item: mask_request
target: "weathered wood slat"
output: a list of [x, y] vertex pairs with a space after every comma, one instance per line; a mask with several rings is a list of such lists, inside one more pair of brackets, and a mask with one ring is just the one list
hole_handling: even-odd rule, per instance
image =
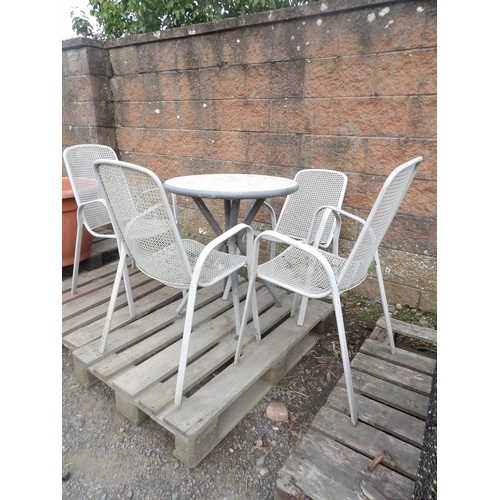
[[[437, 345], [437, 331], [433, 329], [421, 326], [414, 325], [395, 319], [391, 318], [391, 325], [394, 333], [401, 334], [408, 337], [428, 343]], [[383, 316], [377, 321], [376, 325], [383, 329], [386, 329], [386, 323]]]
[[[116, 273], [107, 273], [97, 277], [85, 283], [78, 283], [77, 292], [71, 295], [70, 291], [62, 294], [62, 303], [63, 305], [73, 301], [78, 300], [86, 296], [91, 296], [99, 289], [113, 285], [115, 278]], [[128, 267], [129, 278], [141, 272], [136, 268], [132, 269]], [[103, 269], [102, 267], [97, 269]]]
[[[294, 456], [313, 466], [350, 490], [361, 493], [360, 486], [361, 480], [370, 484], [388, 500], [399, 500], [411, 497], [414, 485], [412, 480], [381, 464], [372, 471], [369, 470], [371, 459], [337, 442], [328, 436], [313, 429], [305, 434], [294, 448]], [[297, 483], [301, 488], [303, 483]]]
[[320, 410], [311, 424], [311, 428], [330, 436], [336, 441], [372, 459], [383, 453], [382, 463], [388, 467], [392, 467], [388, 457], [387, 452], [396, 464], [395, 470], [401, 474], [415, 480], [420, 456], [420, 449], [363, 423], [359, 420], [356, 426], [352, 425], [349, 417], [324, 405]]
[[[110, 300], [66, 320], [62, 324], [63, 337], [74, 332], [106, 316]], [[148, 280], [145, 284], [133, 289], [134, 304], [139, 300], [160, 289], [169, 290], [163, 284], [155, 280]], [[128, 302], [125, 292], [118, 295], [115, 305], [115, 312], [123, 308], [128, 308]], [[172, 299], [179, 295], [178, 291], [172, 290]]]
[[[62, 315], [63, 321], [69, 319], [90, 309], [92, 309], [104, 303], [108, 304], [110, 299], [113, 285], [113, 281], [106, 286], [96, 290], [91, 294], [80, 296], [73, 300], [64, 304], [62, 308]], [[132, 290], [150, 281], [152, 279], [141, 272], [137, 272], [130, 276], [130, 282]], [[125, 293], [125, 288], [122, 281], [119, 292], [120, 295]]]
[[[234, 357], [236, 341], [231, 335], [220, 342], [218, 346], [208, 352], [202, 357], [190, 364], [186, 373], [184, 382], [186, 391], [190, 390], [204, 379], [207, 373], [213, 373], [229, 360]], [[173, 401], [177, 376], [176, 374], [164, 382], [160, 381], [138, 397], [135, 403], [148, 414], [155, 414], [164, 408]], [[269, 309], [259, 317], [260, 325], [264, 332], [274, 324], [280, 322], [290, 311], [292, 298], [282, 293], [279, 295], [282, 302], [282, 308], [274, 308]], [[246, 334], [244, 342], [247, 343], [253, 341], [253, 322], [247, 326]], [[259, 300], [260, 305], [263, 300]]]
[[319, 302], [311, 302], [303, 327], [298, 327], [295, 322], [287, 324], [286, 329], [279, 327], [270, 335], [264, 338], [250, 350], [243, 352], [238, 365], [233, 364], [179, 406], [169, 408], [169, 412], [163, 417], [166, 423], [183, 435], [194, 435], [198, 434], [256, 380], [262, 376], [266, 370], [276, 362], [283, 352], [287, 351], [307, 333], [321, 318], [327, 314], [330, 308], [329, 304]]
[[[422, 419], [426, 417], [428, 402], [428, 397], [405, 388], [399, 387], [391, 383], [367, 374], [352, 369], [352, 379], [355, 392], [359, 393], [400, 410]], [[345, 379], [343, 374], [339, 380], [338, 384], [345, 388]]]
[[[359, 419], [365, 423], [418, 447], [421, 447], [425, 425], [424, 421], [366, 397], [359, 394], [355, 394], [355, 401]], [[326, 405], [346, 415], [350, 414], [349, 413], [347, 402], [347, 392], [345, 388], [340, 386], [336, 386], [328, 398]]]
[[[323, 473], [314, 466], [298, 457], [292, 455], [284, 465], [276, 482], [276, 498], [286, 500], [298, 498], [303, 499], [307, 497], [316, 500], [333, 500], [333, 498], [337, 498], [344, 500], [366, 500], [361, 494], [353, 491], [339, 483], [328, 474]], [[335, 491], [335, 497], [331, 495]]]
[[388, 347], [375, 340], [367, 339], [361, 347], [359, 352], [382, 359], [391, 363], [404, 367], [409, 368], [414, 371], [423, 373], [432, 377], [436, 363], [436, 359], [423, 356], [419, 354], [402, 349], [396, 348], [396, 354], [392, 355]]
[[[134, 300], [135, 310], [136, 314], [134, 318], [130, 317], [128, 306], [114, 311], [110, 332], [122, 327], [170, 303], [181, 296], [181, 291], [170, 288], [163, 285], [161, 288], [138, 300]], [[101, 337], [104, 323], [104, 318], [100, 318], [92, 323], [67, 335], [63, 336], [62, 341], [65, 346], [73, 350]]]
[[[83, 366], [87, 367], [132, 345], [136, 344], [145, 338], [175, 322], [173, 321], [179, 320], [183, 321], [184, 315], [178, 317], [176, 313], [178, 302], [173, 302], [142, 317], [126, 325], [119, 329], [115, 329], [109, 334], [105, 353], [101, 354], [98, 350], [100, 345], [100, 338], [88, 343], [80, 348], [74, 351], [73, 355]], [[218, 302], [213, 308], [220, 314], [233, 306], [231, 301], [224, 301], [220, 298], [222, 294], [220, 287], [216, 290], [212, 287], [198, 290], [195, 311], [214, 302]], [[244, 298], [246, 289], [246, 283], [241, 288], [241, 292]]]
[[358, 352], [351, 363], [351, 368], [375, 376], [399, 386], [405, 388], [415, 391], [428, 396], [430, 392], [432, 378], [431, 376], [415, 372], [407, 368], [395, 365], [389, 362], [363, 354], [362, 352]]
[[[105, 265], [93, 270], [80, 272], [78, 278], [78, 282], [77, 293], [80, 289], [80, 286], [84, 286], [95, 281], [107, 276], [114, 276], [118, 267], [118, 260], [113, 261]], [[71, 276], [67, 278], [63, 278], [62, 283], [62, 293], [65, 294], [70, 292], [72, 279]], [[130, 271], [130, 266], [131, 260], [127, 259], [127, 263]]]

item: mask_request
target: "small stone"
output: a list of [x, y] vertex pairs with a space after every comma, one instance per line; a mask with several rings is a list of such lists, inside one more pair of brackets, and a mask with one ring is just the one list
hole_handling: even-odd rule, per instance
[[396, 307], [397, 310], [401, 310], [403, 307], [401, 304], [397, 303], [395, 307]]
[[260, 471], [260, 475], [265, 477], [266, 476], [268, 475], [268, 468], [262, 468]]
[[288, 420], [288, 411], [286, 407], [283, 403], [279, 402], [272, 402], [267, 405], [266, 411], [266, 417], [270, 420], [274, 422], [283, 422]]
[[131, 498], [133, 497], [133, 493], [130, 489], [126, 494], [126, 498]]
[[261, 456], [258, 460], [257, 458], [256, 465], [257, 467], [261, 467], [264, 464], [265, 460], [265, 455]]

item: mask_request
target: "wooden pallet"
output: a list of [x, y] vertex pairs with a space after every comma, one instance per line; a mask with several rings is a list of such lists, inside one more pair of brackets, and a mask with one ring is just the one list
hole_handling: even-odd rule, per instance
[[[391, 355], [388, 347], [384, 321], [380, 319], [371, 337], [367, 339], [351, 363], [352, 375], [359, 421], [355, 428], [350, 422], [344, 376], [340, 379], [324, 406], [314, 419], [309, 430], [294, 448], [278, 475], [275, 491], [275, 499], [299, 500], [308, 499], [319, 500], [352, 499], [399, 500], [410, 499], [413, 493], [424, 433], [429, 397], [436, 359], [425, 355], [398, 348], [395, 356]], [[399, 321], [393, 321], [393, 333], [437, 344], [436, 331], [426, 328], [417, 327]], [[381, 454], [383, 460], [373, 471], [369, 470], [373, 460]]]
[[[175, 436], [175, 456], [189, 467], [195, 467], [314, 345], [317, 337], [312, 332], [322, 330], [332, 317], [330, 304], [320, 301], [310, 301], [307, 317], [303, 327], [297, 327], [295, 318], [290, 318], [292, 295], [278, 291], [283, 306], [278, 309], [269, 293], [262, 287], [257, 291], [262, 338], [258, 343], [253, 337], [253, 326], [250, 319], [240, 362], [236, 366], [232, 363], [236, 346], [232, 300], [223, 300], [221, 284], [198, 290], [185, 381], [185, 398], [180, 406], [173, 404], [184, 317], [177, 317], [175, 311], [182, 296], [180, 292], [150, 280], [137, 270], [130, 272], [137, 316], [130, 318], [124, 291], [122, 287], [104, 355], [97, 352], [117, 263], [112, 263], [81, 276], [78, 295], [70, 295], [68, 285], [63, 285], [63, 345], [72, 350], [75, 370], [78, 379], [86, 388], [101, 380], [115, 391], [117, 409], [136, 425], [149, 416]], [[243, 278], [240, 282], [240, 299], [245, 300], [247, 284]]]

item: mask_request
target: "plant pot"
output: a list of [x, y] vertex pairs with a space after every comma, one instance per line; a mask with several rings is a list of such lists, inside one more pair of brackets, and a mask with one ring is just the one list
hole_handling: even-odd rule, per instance
[[[68, 266], [74, 264], [74, 260], [77, 229], [77, 205], [71, 185], [69, 177], [62, 177], [62, 267]], [[92, 243], [93, 239], [93, 235], [83, 225], [82, 243], [80, 257], [80, 262], [86, 259], [90, 256]]]

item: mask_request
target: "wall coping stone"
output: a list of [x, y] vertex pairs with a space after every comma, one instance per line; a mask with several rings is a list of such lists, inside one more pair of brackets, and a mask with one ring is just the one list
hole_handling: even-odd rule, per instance
[[127, 36], [112, 40], [102, 41], [79, 37], [62, 41], [62, 50], [71, 50], [84, 47], [93, 47], [107, 49], [154, 42], [162, 40], [181, 38], [230, 30], [237, 28], [269, 24], [301, 18], [355, 10], [365, 7], [379, 7], [403, 2], [401, 0], [320, 0], [314, 3], [235, 17], [216, 21], [136, 35]]

